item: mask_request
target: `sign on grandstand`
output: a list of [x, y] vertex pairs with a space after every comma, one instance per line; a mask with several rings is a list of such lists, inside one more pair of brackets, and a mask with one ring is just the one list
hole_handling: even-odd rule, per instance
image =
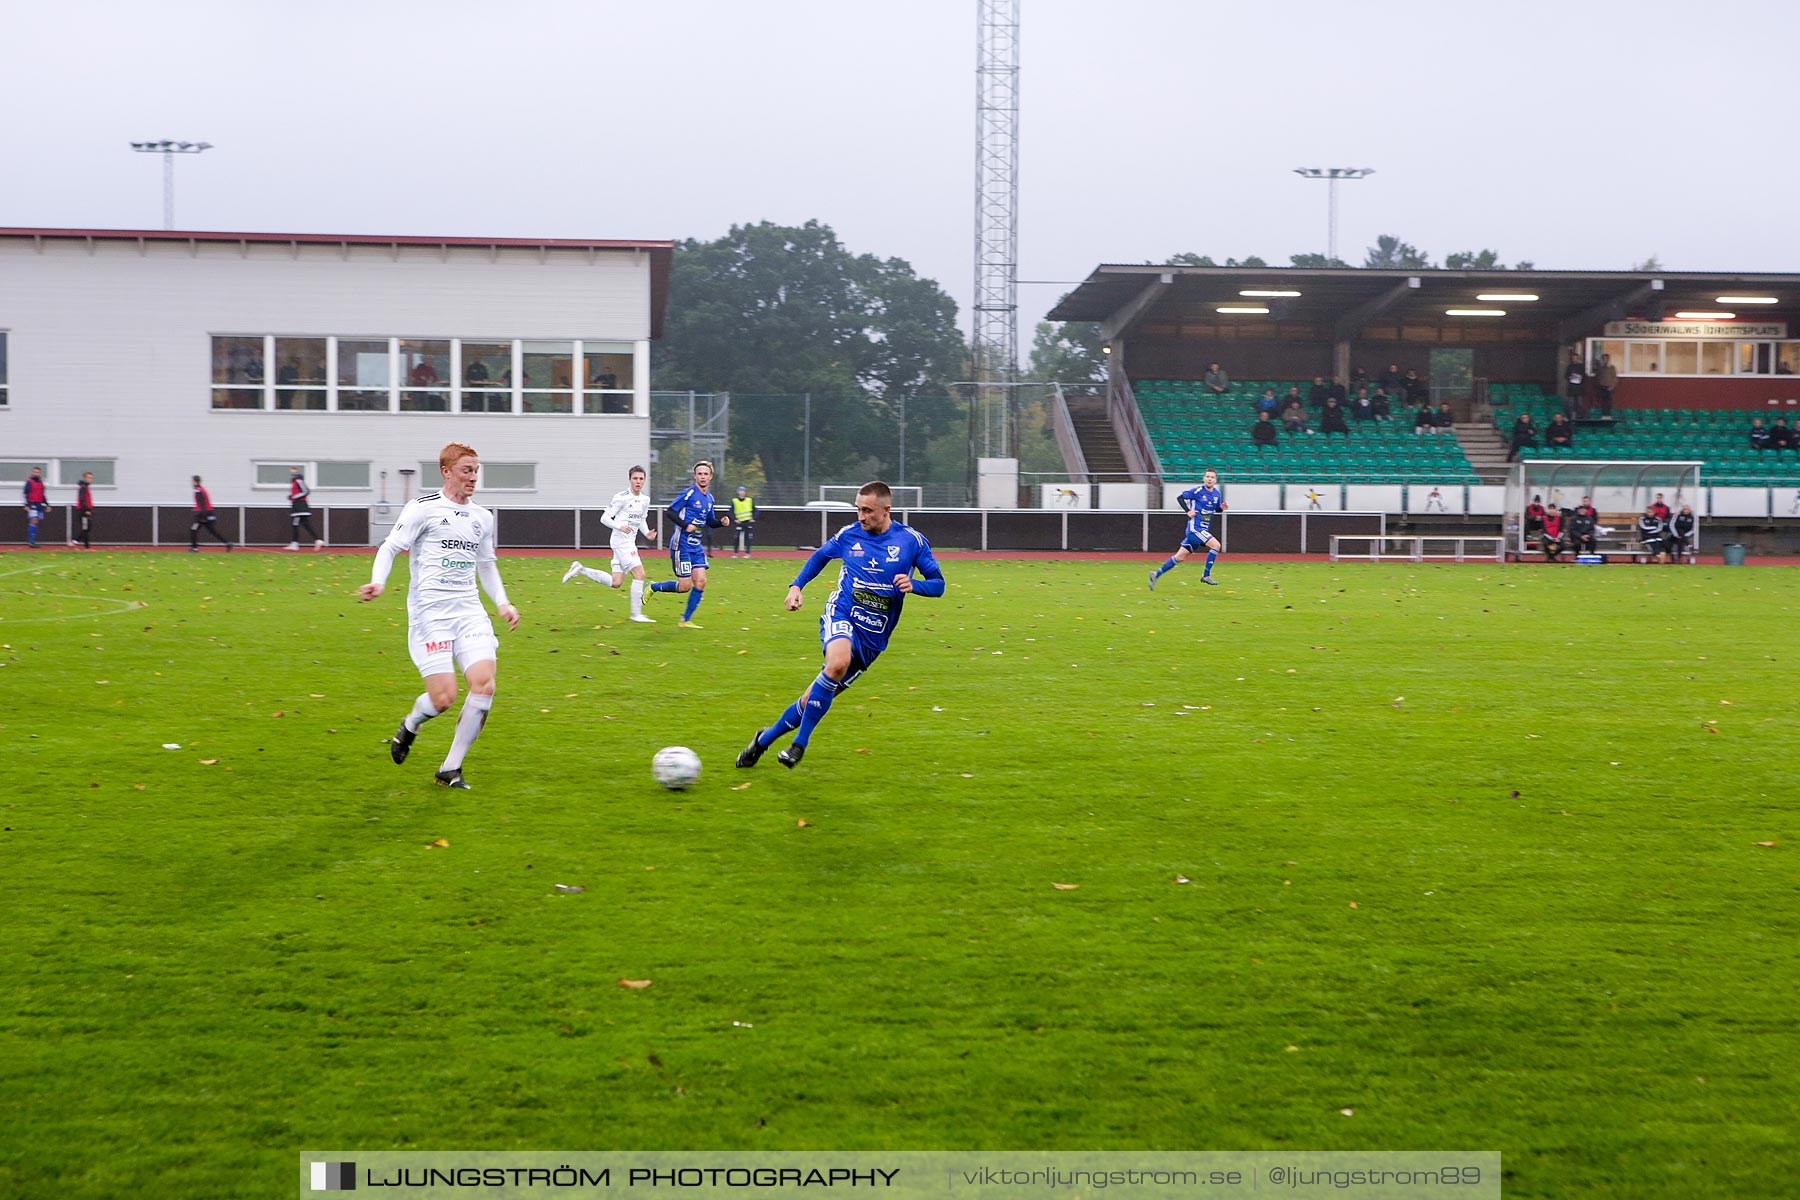
[[1688, 322], [1656, 322], [1627, 320], [1606, 323], [1603, 334], [1608, 337], [1667, 339], [1787, 339], [1789, 325], [1785, 322], [1732, 322], [1710, 321]]

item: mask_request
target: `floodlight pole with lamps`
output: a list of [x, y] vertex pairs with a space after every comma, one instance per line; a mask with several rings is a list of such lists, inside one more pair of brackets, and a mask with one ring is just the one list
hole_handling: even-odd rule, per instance
[[213, 148], [211, 143], [168, 140], [129, 143], [135, 152], [161, 154], [163, 158], [164, 190], [164, 230], [174, 230], [174, 154], [198, 154]]
[[1337, 184], [1340, 179], [1349, 180], [1361, 179], [1376, 172], [1371, 168], [1297, 168], [1293, 172], [1305, 178], [1326, 180], [1328, 184], [1328, 240], [1327, 257], [1328, 263], [1336, 263], [1337, 215]]

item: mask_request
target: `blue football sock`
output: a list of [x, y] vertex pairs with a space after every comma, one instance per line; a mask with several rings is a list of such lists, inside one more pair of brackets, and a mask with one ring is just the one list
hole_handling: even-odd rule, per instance
[[793, 740], [793, 745], [803, 746], [807, 744], [814, 729], [828, 712], [841, 685], [822, 671], [815, 680], [804, 699], [803, 713], [798, 730]]
[[674, 592], [678, 590], [678, 585], [675, 581], [672, 580], [668, 581], [659, 581], [649, 585], [650, 590], [655, 592], [666, 593]]
[[31, 522], [28, 526], [28, 545], [35, 545], [37, 540], [37, 525]]
[[1160, 566], [1156, 572], [1158, 577], [1174, 569], [1177, 564], [1176, 558], [1170, 557]]
[[704, 589], [696, 587], [690, 591], [683, 618], [684, 622], [692, 619], [704, 596]]
[[797, 728], [801, 723], [803, 715], [803, 699], [790, 704], [783, 712], [776, 722], [761, 733], [757, 739], [758, 743], [765, 748], [771, 747], [779, 737]]
[[1205, 565], [1203, 569], [1203, 578], [1209, 576], [1213, 566], [1218, 556], [1218, 551], [1209, 550], [1206, 556]]

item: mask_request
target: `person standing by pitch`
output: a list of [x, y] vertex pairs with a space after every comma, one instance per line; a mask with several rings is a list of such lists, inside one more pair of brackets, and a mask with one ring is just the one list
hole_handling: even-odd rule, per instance
[[93, 472], [84, 472], [78, 486], [78, 491], [74, 509], [79, 522], [79, 530], [77, 536], [71, 538], [71, 545], [78, 543], [91, 552], [91, 532], [95, 508], [91, 494], [91, 487], [93, 480]]

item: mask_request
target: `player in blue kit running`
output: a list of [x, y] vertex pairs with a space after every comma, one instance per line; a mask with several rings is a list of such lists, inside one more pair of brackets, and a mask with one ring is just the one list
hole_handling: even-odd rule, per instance
[[1206, 559], [1201, 582], [1210, 585], [1218, 585], [1211, 577], [1211, 571], [1221, 548], [1220, 543], [1210, 532], [1210, 521], [1213, 515], [1226, 509], [1216, 471], [1209, 469], [1204, 473], [1202, 485], [1182, 492], [1177, 501], [1188, 514], [1188, 522], [1181, 545], [1173, 555], [1149, 574], [1149, 587], [1153, 591], [1158, 579], [1196, 551], [1206, 549]]
[[788, 769], [800, 764], [812, 732], [829, 710], [834, 699], [877, 660], [899, 622], [905, 595], [942, 596], [947, 585], [924, 535], [891, 519], [891, 488], [880, 481], [864, 484], [857, 496], [858, 524], [847, 525], [810, 556], [789, 588], [785, 603], [788, 611], [798, 610], [803, 604], [803, 588], [834, 558], [842, 563], [838, 585], [827, 600], [819, 627], [825, 662], [820, 673], [771, 726], [760, 731], [735, 760], [739, 768], [751, 768], [781, 735], [797, 730], [791, 743], [777, 758]]
[[699, 629], [692, 619], [703, 598], [707, 580], [707, 560], [704, 541], [706, 527], [729, 526], [730, 517], [715, 515], [715, 500], [709, 490], [713, 477], [713, 465], [702, 459], [693, 469], [693, 483], [671, 502], [666, 510], [669, 518], [668, 546], [675, 579], [650, 585], [651, 593], [689, 593], [680, 628]]

